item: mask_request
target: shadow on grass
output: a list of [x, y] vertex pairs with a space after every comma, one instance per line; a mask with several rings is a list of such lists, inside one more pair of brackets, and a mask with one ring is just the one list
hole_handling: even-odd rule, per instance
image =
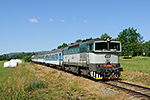
[[132, 57], [123, 57], [123, 59], [132, 59]]

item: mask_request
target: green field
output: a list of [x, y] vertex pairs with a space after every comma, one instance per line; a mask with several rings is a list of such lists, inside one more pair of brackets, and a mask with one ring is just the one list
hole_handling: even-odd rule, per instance
[[120, 63], [122, 68], [123, 66], [125, 72], [126, 71], [133, 71], [138, 72], [149, 73], [150, 75], [150, 57], [134, 57], [130, 59], [123, 59], [123, 57], [120, 57]]
[[123, 57], [120, 57], [120, 63], [122, 68], [123, 66], [124, 71], [122, 73], [121, 77], [122, 79], [134, 82], [140, 82], [145, 85], [149, 85], [150, 87], [150, 57], [133, 57], [129, 59], [123, 59]]

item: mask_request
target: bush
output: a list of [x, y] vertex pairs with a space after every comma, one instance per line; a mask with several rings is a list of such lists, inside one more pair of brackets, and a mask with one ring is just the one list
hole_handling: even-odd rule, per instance
[[24, 56], [23, 59], [25, 62], [30, 62], [31, 61], [31, 57], [29, 56]]

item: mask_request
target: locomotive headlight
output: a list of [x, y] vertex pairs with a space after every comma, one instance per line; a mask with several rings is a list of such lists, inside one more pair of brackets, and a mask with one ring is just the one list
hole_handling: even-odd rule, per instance
[[110, 40], [108, 37], [107, 39], [108, 43]]
[[96, 65], [99, 67], [103, 67], [103, 65], [99, 64], [101, 65]]

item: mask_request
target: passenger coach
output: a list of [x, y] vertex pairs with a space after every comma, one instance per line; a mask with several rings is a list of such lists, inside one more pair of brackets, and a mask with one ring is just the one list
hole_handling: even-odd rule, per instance
[[45, 56], [45, 64], [48, 65], [55, 65], [61, 67], [62, 65], [63, 57], [62, 52], [63, 48], [62, 48], [60, 49], [59, 49], [52, 51], [46, 53]]

